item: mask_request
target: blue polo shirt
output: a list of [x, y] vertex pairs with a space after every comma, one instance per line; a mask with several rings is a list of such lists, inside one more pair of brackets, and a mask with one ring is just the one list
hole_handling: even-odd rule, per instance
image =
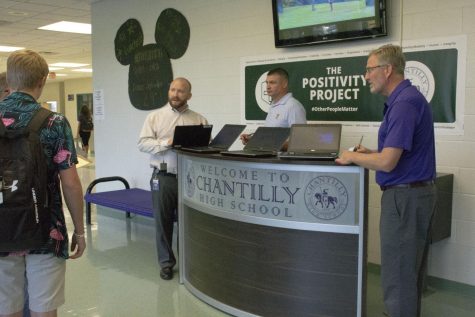
[[433, 119], [431, 107], [425, 98], [409, 80], [403, 80], [396, 88], [387, 99], [384, 109], [384, 117], [379, 130], [378, 137], [378, 151], [381, 152], [383, 148], [390, 147], [404, 149], [399, 161], [395, 168], [389, 173], [381, 171], [376, 171], [376, 182], [381, 186], [385, 186], [410, 183], [420, 181], [434, 180], [436, 175], [435, 145]]

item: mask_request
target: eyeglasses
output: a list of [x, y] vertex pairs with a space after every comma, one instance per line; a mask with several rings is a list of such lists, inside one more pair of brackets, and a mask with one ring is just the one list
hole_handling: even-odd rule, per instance
[[368, 74], [369, 74], [374, 70], [378, 68], [385, 67], [389, 65], [390, 64], [381, 64], [383, 65], [378, 65], [371, 67], [366, 67], [365, 69], [365, 73]]

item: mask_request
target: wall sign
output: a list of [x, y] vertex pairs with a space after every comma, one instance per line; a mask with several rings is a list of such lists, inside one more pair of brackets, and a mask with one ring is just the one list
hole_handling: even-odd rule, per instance
[[[342, 122], [347, 127], [365, 130], [378, 127], [383, 116], [382, 112], [385, 98], [379, 95], [371, 94], [364, 75], [368, 52], [375, 47], [360, 49], [351, 47], [346, 50], [320, 51], [306, 55], [287, 55], [278, 57], [248, 58], [242, 60], [241, 73], [243, 94], [242, 111], [242, 122], [249, 124], [260, 124], [264, 121], [271, 101], [266, 94], [265, 83], [267, 71], [276, 67], [284, 67], [290, 74], [289, 89], [293, 94], [305, 107], [308, 121]], [[405, 75], [426, 97], [432, 105], [436, 130], [449, 134], [463, 134], [463, 118], [465, 81], [466, 37], [448, 38], [414, 42], [408, 41], [403, 43], [406, 60], [406, 70]]]

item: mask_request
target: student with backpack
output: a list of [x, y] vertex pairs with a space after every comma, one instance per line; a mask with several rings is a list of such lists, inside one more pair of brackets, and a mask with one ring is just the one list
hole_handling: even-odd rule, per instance
[[79, 124], [78, 125], [78, 134], [81, 139], [82, 145], [82, 149], [85, 153], [86, 158], [88, 156], [89, 142], [90, 137], [92, 132], [94, 128], [92, 115], [90, 110], [87, 105], [83, 105], [80, 110], [80, 113], [78, 119]]
[[[64, 303], [65, 260], [80, 258], [86, 247], [84, 233], [82, 188], [75, 165], [77, 161], [73, 136], [69, 123], [63, 115], [43, 109], [37, 101], [43, 90], [49, 72], [47, 62], [38, 54], [30, 50], [22, 50], [11, 53], [7, 61], [7, 83], [12, 92], [0, 104], [0, 316], [21, 316], [24, 302], [25, 284], [29, 295], [29, 306], [32, 316], [57, 316], [57, 308]], [[69, 254], [69, 241], [62, 204], [61, 188], [72, 219], [74, 230], [71, 239], [70, 251], [74, 253]]]

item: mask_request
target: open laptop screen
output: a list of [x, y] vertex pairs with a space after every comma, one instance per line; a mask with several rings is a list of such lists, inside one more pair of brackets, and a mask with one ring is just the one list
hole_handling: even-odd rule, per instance
[[289, 152], [312, 152], [316, 151], [321, 152], [337, 152], [339, 151], [341, 136], [341, 124], [296, 124], [292, 126], [290, 139], [288, 149]]
[[252, 137], [244, 147], [245, 150], [268, 151], [279, 151], [282, 146], [287, 139], [289, 134], [290, 130], [289, 128], [277, 127], [258, 127], [258, 128]]
[[208, 145], [210, 140], [211, 136], [212, 125], [184, 125], [182, 126], [176, 126], [174, 132], [173, 142], [172, 146], [175, 147], [203, 146]]
[[246, 125], [229, 124], [225, 124], [215, 137], [210, 144], [210, 146], [215, 147], [221, 147], [226, 149], [230, 147], [239, 136], [246, 126]]

